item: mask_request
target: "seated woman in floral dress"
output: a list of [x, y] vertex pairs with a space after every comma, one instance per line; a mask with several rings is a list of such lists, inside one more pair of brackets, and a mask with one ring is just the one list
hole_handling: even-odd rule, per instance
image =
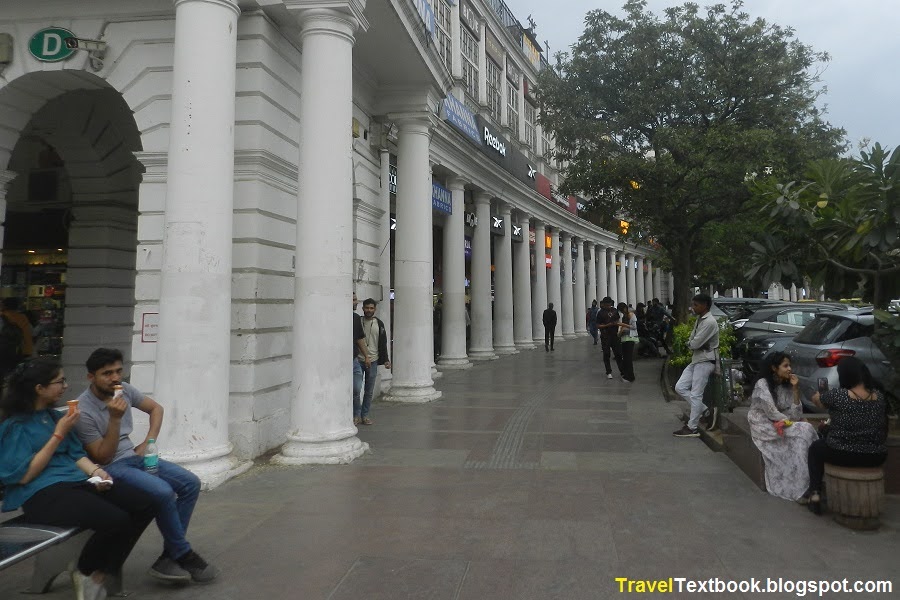
[[875, 388], [870, 372], [864, 363], [855, 357], [845, 357], [838, 363], [837, 370], [840, 387], [812, 397], [813, 402], [829, 412], [830, 424], [826, 438], [817, 441], [808, 449], [808, 465], [810, 482], [809, 497], [809, 509], [821, 515], [821, 491], [825, 463], [848, 467], [877, 467], [883, 464], [887, 457], [887, 404], [883, 393]]
[[771, 495], [790, 500], [802, 500], [809, 485], [809, 474], [806, 461], [808, 448], [818, 437], [815, 427], [799, 420], [803, 417], [797, 376], [792, 373], [790, 359], [785, 353], [775, 352], [764, 361], [760, 378], [753, 389], [748, 417], [753, 441], [764, 458], [766, 488]]

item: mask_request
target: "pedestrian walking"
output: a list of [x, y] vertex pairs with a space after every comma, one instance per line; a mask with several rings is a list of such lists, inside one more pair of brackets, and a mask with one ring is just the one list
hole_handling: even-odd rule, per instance
[[598, 337], [597, 322], [600, 309], [599, 309], [597, 300], [593, 300], [591, 307], [588, 311], [586, 317], [586, 322], [588, 330], [594, 341], [594, 345], [598, 345]]
[[618, 306], [618, 310], [621, 314], [621, 319], [618, 325], [618, 335], [620, 339], [622, 360], [620, 366], [622, 380], [630, 383], [634, 381], [635, 377], [633, 367], [633, 361], [636, 344], [639, 340], [637, 329], [637, 317], [634, 311], [630, 310], [627, 304], [621, 302]]
[[555, 330], [557, 323], [557, 315], [553, 303], [549, 303], [548, 308], [543, 311], [542, 319], [545, 335], [545, 351], [549, 352], [555, 349], [554, 344]]
[[608, 296], [602, 299], [600, 303], [600, 310], [598, 314], [598, 329], [600, 333], [601, 346], [603, 354], [603, 358], [607, 379], [613, 379], [611, 363], [610, 360], [611, 353], [614, 357], [621, 376], [623, 371], [620, 339], [618, 335], [619, 314], [614, 307], [612, 298]]

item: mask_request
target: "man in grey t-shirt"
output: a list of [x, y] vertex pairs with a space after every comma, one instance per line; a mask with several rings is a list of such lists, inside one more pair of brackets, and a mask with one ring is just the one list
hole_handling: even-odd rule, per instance
[[699, 437], [699, 421], [704, 412], [703, 395], [709, 379], [714, 370], [718, 359], [719, 337], [718, 323], [710, 312], [712, 301], [711, 297], [705, 294], [697, 294], [692, 299], [692, 311], [698, 316], [687, 344], [692, 352], [692, 360], [680, 377], [675, 387], [676, 392], [690, 404], [690, 415], [687, 423], [672, 434], [677, 437]]
[[[218, 570], [195, 553], [185, 538], [187, 528], [200, 491], [200, 479], [188, 470], [167, 461], [159, 460], [157, 474], [146, 472], [143, 468], [143, 457], [149, 440], [157, 438], [162, 425], [163, 407], [131, 385], [122, 381], [123, 369], [123, 355], [117, 349], [99, 348], [93, 352], [86, 362], [90, 386], [78, 397], [81, 417], [76, 425], [76, 432], [89, 456], [106, 470], [116, 481], [123, 481], [152, 496], [157, 511], [156, 522], [164, 540], [164, 551], [150, 569], [150, 574], [160, 580], [205, 583], [218, 577]], [[135, 446], [129, 437], [133, 430], [132, 407], [149, 414], [150, 426], [145, 440]], [[119, 397], [115, 393], [117, 386], [121, 386], [122, 393]]]

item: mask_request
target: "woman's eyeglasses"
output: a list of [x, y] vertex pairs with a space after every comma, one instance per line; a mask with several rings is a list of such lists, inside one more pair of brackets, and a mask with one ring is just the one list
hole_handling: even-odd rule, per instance
[[50, 381], [48, 385], [61, 384], [64, 386], [67, 385], [67, 380], [64, 376], [62, 378], [55, 380]]

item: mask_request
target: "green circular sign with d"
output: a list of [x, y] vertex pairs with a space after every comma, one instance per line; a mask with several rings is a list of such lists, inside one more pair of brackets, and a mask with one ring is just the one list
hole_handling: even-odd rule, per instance
[[31, 54], [38, 60], [46, 62], [55, 62], [63, 60], [67, 58], [73, 54], [75, 50], [67, 46], [66, 39], [76, 37], [71, 31], [61, 28], [52, 27], [43, 29], [34, 34], [29, 43], [29, 49]]

